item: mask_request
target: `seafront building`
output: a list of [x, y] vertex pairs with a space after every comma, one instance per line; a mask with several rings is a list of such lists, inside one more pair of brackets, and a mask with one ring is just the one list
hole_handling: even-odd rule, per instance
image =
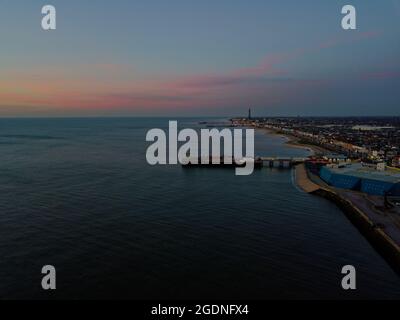
[[248, 118], [240, 118], [232, 119], [233, 126], [243, 125], [261, 128], [266, 128], [278, 132], [292, 136], [297, 139], [302, 143], [315, 145], [339, 154], [343, 154], [354, 160], [361, 159], [365, 162], [369, 161], [377, 163], [384, 162], [389, 166], [400, 168], [400, 117], [349, 117], [345, 118], [317, 117], [281, 117], [257, 118], [248, 116]]
[[370, 195], [389, 196], [400, 196], [400, 170], [389, 169], [383, 170], [378, 165], [377, 169], [359, 162], [354, 164], [347, 164], [340, 166], [330, 166], [328, 165], [321, 167], [319, 175], [320, 175], [321, 179], [333, 187], [359, 191]]
[[[314, 153], [295, 166], [294, 176], [299, 187], [307, 193], [321, 196], [332, 201], [343, 210], [352, 223], [356, 226], [400, 275], [400, 137], [400, 117], [354, 118], [250, 118], [250, 113], [248, 118], [241, 118], [231, 119], [233, 127], [240, 126], [268, 129], [275, 132], [289, 136], [291, 143], [313, 148]], [[265, 156], [262, 160], [270, 166], [275, 167], [275, 161]], [[278, 168], [285, 168], [282, 164]]]
[[371, 195], [400, 197], [400, 118], [396, 117], [386, 118], [381, 117], [375, 118], [287, 118], [252, 118], [249, 109], [249, 117], [232, 119], [233, 126], [249, 126], [259, 128], [264, 128], [288, 135], [294, 138], [301, 144], [317, 146], [328, 152], [318, 153], [304, 162], [308, 171], [318, 176], [328, 184], [334, 187], [358, 191]]

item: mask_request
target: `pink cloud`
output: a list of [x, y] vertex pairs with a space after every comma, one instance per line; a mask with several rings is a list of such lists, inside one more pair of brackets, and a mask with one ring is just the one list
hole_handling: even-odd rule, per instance
[[[267, 55], [253, 66], [236, 69], [226, 73], [195, 74], [187, 76], [169, 76], [145, 78], [135, 72], [133, 66], [107, 62], [96, 63], [68, 68], [50, 67], [31, 70], [23, 68], [5, 74], [0, 81], [0, 97], [1, 105], [12, 105], [45, 106], [51, 108], [95, 109], [103, 109], [124, 108], [134, 110], [149, 108], [153, 109], [166, 108], [181, 108], [199, 106], [237, 105], [261, 101], [265, 104], [277, 103], [283, 100], [288, 101], [301, 95], [301, 90], [307, 91], [327, 83], [327, 80], [313, 79], [298, 79], [287, 70], [287, 64], [291, 61], [322, 50], [364, 39], [376, 37], [380, 32], [371, 32], [358, 33], [348, 38], [341, 38], [331, 39], [310, 48], [302, 48], [292, 51]], [[378, 78], [398, 76], [396, 72], [386, 72], [382, 73], [372, 73], [364, 76]]]

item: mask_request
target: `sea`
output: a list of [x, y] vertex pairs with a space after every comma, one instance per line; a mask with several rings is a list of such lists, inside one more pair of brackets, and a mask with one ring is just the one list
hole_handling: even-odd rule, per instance
[[[168, 129], [168, 120], [177, 120], [181, 128], [201, 128], [206, 123], [220, 123], [228, 120], [215, 118], [125, 118], [0, 118], [0, 299], [288, 299], [400, 299], [400, 278], [351, 223], [336, 205], [320, 197], [304, 193], [294, 183], [292, 170], [264, 168], [248, 176], [236, 176], [233, 169], [215, 168], [183, 168], [179, 165], [151, 166], [146, 162], [146, 133], [153, 128]], [[284, 137], [258, 130], [255, 136], [255, 153], [262, 156], [305, 157], [310, 151], [288, 146]], [[357, 290], [342, 290], [342, 268], [345, 264], [354, 266], [357, 273]], [[42, 290], [42, 268], [47, 264], [56, 268], [56, 291]]]

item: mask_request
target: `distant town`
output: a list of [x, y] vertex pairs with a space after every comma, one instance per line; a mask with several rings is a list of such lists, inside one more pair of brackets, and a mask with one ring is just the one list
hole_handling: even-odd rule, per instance
[[272, 117], [252, 118], [249, 110], [249, 116], [245, 118], [238, 118], [232, 119], [233, 126], [249, 126], [270, 129], [297, 138], [297, 142], [302, 144], [314, 145], [330, 151], [341, 154], [353, 160], [359, 159], [364, 162], [375, 163], [384, 163], [389, 166], [400, 168], [400, 117], [347, 117], [343, 118], [339, 117]]
[[258, 128], [286, 136], [290, 145], [311, 149], [314, 153], [301, 162], [295, 165], [295, 179], [298, 186], [307, 193], [321, 196], [334, 202], [341, 208], [355, 225], [400, 275], [400, 121], [400, 117], [272, 117], [252, 118], [250, 109], [248, 117], [231, 119], [231, 126], [236, 127], [247, 127]]

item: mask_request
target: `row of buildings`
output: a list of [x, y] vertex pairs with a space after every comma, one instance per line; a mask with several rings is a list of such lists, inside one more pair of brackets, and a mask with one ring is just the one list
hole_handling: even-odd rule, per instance
[[353, 117], [345, 118], [334, 118], [322, 117], [318, 118], [310, 117], [305, 118], [301, 117], [289, 118], [250, 118], [232, 120], [239, 125], [247, 124], [256, 127], [268, 128], [298, 138], [299, 142], [316, 145], [337, 153], [343, 154], [352, 159], [361, 159], [365, 162], [377, 163], [382, 162], [389, 166], [400, 168], [400, 117], [369, 117], [357, 118]]
[[334, 187], [364, 192], [367, 194], [383, 196], [400, 196], [400, 170], [397, 171], [392, 169], [382, 170], [378, 170], [362, 163], [356, 163], [354, 164], [348, 164], [341, 166], [331, 166], [327, 165], [320, 168], [319, 175], [325, 182]]
[[251, 119], [250, 114], [248, 119], [233, 119], [233, 125], [249, 125], [254, 127], [267, 128], [296, 137], [300, 143], [316, 145], [333, 152], [312, 157], [305, 162], [308, 170], [317, 175], [328, 184], [334, 187], [358, 191], [371, 195], [396, 197], [400, 197], [400, 119], [396, 118], [276, 118], [263, 118]]

